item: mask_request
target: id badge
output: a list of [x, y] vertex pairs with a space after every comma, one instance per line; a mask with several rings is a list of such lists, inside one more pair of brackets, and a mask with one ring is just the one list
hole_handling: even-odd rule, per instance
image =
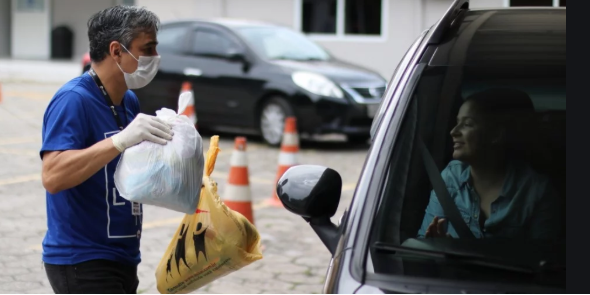
[[132, 203], [132, 215], [136, 216], [140, 216], [141, 214], [141, 208], [139, 203], [133, 202]]

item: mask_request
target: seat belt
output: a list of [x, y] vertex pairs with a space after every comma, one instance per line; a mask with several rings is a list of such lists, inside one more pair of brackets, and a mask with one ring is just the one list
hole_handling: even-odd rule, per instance
[[433, 189], [438, 200], [441, 205], [446, 216], [459, 236], [459, 238], [476, 238], [463, 219], [454, 201], [452, 200], [440, 173], [430, 153], [426, 147], [420, 136], [417, 139], [418, 147], [422, 154], [426, 170], [433, 187]]

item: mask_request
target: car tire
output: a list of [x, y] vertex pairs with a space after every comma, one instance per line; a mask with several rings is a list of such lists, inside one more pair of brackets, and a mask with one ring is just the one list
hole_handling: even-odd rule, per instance
[[291, 106], [284, 98], [278, 97], [273, 97], [265, 102], [259, 112], [259, 127], [262, 138], [268, 145], [276, 147], [281, 145], [284, 128], [284, 122], [287, 117], [295, 115]]
[[349, 143], [356, 144], [367, 144], [369, 139], [370, 139], [370, 135], [349, 135], [347, 136], [347, 140]]

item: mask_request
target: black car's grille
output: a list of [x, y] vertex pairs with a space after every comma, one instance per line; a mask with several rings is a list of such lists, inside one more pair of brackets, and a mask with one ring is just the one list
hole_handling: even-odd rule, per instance
[[353, 88], [354, 92], [355, 91], [364, 98], [381, 98], [384, 92], [385, 92], [385, 88], [383, 85], [382, 87], [362, 88]]

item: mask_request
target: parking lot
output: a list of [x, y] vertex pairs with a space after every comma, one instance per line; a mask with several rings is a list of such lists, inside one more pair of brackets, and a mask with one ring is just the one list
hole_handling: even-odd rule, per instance
[[[39, 157], [43, 113], [52, 95], [60, 86], [60, 79], [66, 82], [69, 73], [74, 73], [78, 65], [56, 65], [65, 69], [61, 75], [43, 76], [36, 81], [34, 76], [0, 73], [2, 96], [0, 103], [0, 252], [0, 293], [52, 293], [41, 262], [41, 244], [46, 229], [45, 192], [41, 182], [41, 161]], [[319, 239], [303, 220], [282, 208], [266, 207], [263, 202], [271, 197], [277, 168], [278, 148], [270, 148], [254, 137], [248, 137], [248, 158], [255, 223], [262, 237], [264, 258], [199, 290], [200, 293], [321, 293], [325, 272], [329, 264], [330, 255]], [[336, 137], [322, 141], [303, 141], [299, 155], [299, 163], [325, 165], [337, 170], [343, 178], [343, 192], [339, 211], [332, 219], [336, 223], [344, 208], [349, 204], [368, 149], [368, 145], [350, 145]], [[180, 213], [151, 206], [144, 206], [144, 230], [141, 243], [142, 261], [139, 267], [140, 285], [138, 291], [142, 293], [156, 293], [155, 270], [182, 217]], [[220, 146], [222, 150], [217, 161], [213, 178], [219, 182], [219, 195], [223, 196], [229, 170], [229, 159], [232, 151], [235, 134], [219, 134], [221, 138]], [[47, 63], [38, 69], [41, 73], [52, 73]], [[212, 134], [203, 134], [204, 146], [208, 148], [208, 139]]]

